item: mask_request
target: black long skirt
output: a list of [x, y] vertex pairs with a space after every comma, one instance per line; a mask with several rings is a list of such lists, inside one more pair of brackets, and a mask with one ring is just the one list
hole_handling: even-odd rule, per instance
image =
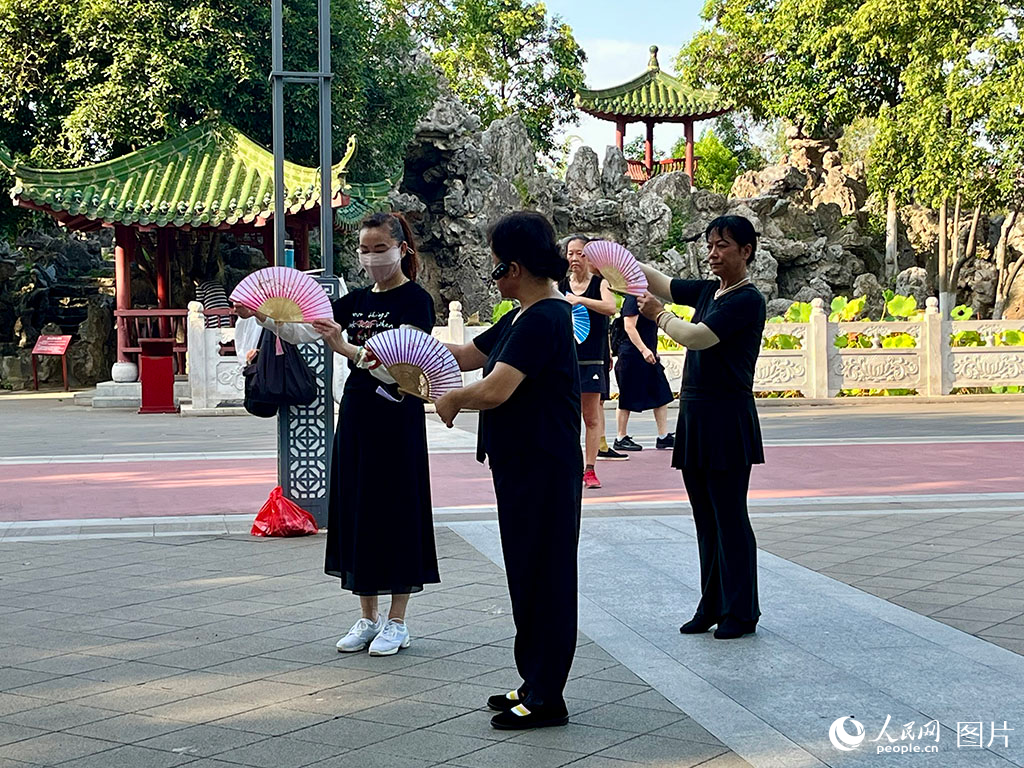
[[372, 391], [347, 388], [342, 399], [333, 447], [325, 572], [341, 579], [342, 588], [363, 596], [418, 593], [424, 584], [440, 582], [434, 539], [425, 420], [423, 402], [409, 395], [400, 403], [391, 402]]
[[631, 412], [641, 412], [661, 407], [670, 403], [674, 399], [661, 361], [654, 364], [647, 363], [641, 356], [632, 354], [621, 354], [618, 359], [615, 366], [616, 379], [619, 387], [618, 409]]

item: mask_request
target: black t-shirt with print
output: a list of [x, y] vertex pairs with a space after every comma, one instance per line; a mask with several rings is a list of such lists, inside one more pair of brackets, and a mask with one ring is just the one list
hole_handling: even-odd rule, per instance
[[[429, 293], [415, 282], [409, 281], [393, 289], [383, 292], [374, 292], [371, 287], [354, 290], [333, 302], [334, 318], [346, 332], [349, 343], [362, 347], [368, 339], [379, 333], [405, 325], [411, 325], [431, 334], [435, 321], [435, 313], [433, 300]], [[346, 389], [366, 389], [374, 392], [381, 383], [366, 370], [357, 368], [349, 361], [350, 374], [346, 383]]]
[[581, 398], [579, 371], [571, 322], [571, 305], [560, 299], [545, 299], [526, 309], [508, 312], [492, 327], [474, 339], [475, 347], [488, 356], [483, 375], [489, 374], [499, 362], [506, 363], [526, 376], [506, 402], [480, 414], [477, 459], [482, 462], [487, 456], [492, 466], [520, 459], [560, 463], [569, 471], [583, 470], [580, 444]]

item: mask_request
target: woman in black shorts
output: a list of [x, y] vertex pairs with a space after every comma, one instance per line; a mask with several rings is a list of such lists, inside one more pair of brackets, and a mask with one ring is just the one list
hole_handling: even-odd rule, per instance
[[569, 264], [569, 275], [558, 284], [571, 305], [581, 304], [587, 309], [590, 321], [590, 333], [577, 347], [582, 397], [582, 411], [585, 428], [585, 457], [584, 484], [587, 489], [601, 488], [594, 466], [605, 430], [605, 416], [601, 398], [609, 396], [609, 380], [607, 358], [609, 317], [616, 313], [616, 303], [607, 281], [592, 272], [582, 249], [590, 239], [580, 235], [573, 235], [566, 245], [566, 254]]

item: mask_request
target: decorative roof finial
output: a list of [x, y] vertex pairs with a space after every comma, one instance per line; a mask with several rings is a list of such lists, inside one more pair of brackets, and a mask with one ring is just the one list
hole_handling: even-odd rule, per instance
[[657, 45], [652, 45], [649, 50], [651, 55], [649, 60], [648, 67], [649, 70], [660, 70], [660, 67], [657, 56], [659, 49]]

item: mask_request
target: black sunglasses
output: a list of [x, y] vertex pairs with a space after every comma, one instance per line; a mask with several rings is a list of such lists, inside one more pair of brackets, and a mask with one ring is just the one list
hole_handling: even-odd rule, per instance
[[510, 264], [507, 262], [501, 262], [493, 269], [490, 276], [493, 281], [498, 281], [508, 274], [510, 270]]

